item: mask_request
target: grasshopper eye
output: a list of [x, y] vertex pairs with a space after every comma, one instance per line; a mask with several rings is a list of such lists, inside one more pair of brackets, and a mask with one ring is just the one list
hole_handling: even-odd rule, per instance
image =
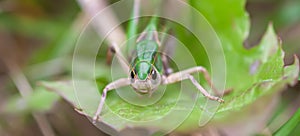
[[154, 70], [151, 71], [151, 76], [152, 80], [156, 80], [157, 76], [157, 72]]
[[161, 81], [161, 77], [157, 71], [156, 69], [152, 69], [150, 74], [151, 80], [150, 80], [152, 84], [152, 85], [157, 87], [160, 83]]
[[133, 69], [130, 73], [131, 80], [132, 79], [134, 79], [135, 75]]

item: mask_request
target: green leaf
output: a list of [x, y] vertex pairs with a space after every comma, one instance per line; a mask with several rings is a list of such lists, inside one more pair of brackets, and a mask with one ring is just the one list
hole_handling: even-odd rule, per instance
[[[294, 84], [294, 82], [297, 77], [299, 70], [298, 65], [299, 61], [295, 58], [295, 64], [283, 68], [283, 55], [280, 46], [275, 44], [274, 47], [276, 49], [273, 53], [273, 48], [270, 48], [270, 50], [266, 50], [260, 54], [253, 60], [260, 61], [260, 65], [250, 81], [253, 80], [253, 84], [249, 85], [247, 90], [238, 90], [234, 88], [234, 93], [224, 97], [226, 102], [222, 104], [215, 116], [215, 120], [231, 119], [232, 117], [231, 113], [234, 111], [239, 111], [244, 107], [252, 103], [262, 97], [280, 90], [288, 84]], [[110, 91], [106, 102], [114, 114], [108, 114], [107, 110], [104, 110], [104, 114], [102, 114], [103, 121], [118, 131], [120, 131], [130, 124], [134, 126], [130, 121], [120, 123], [121, 119], [116, 117], [116, 115], [132, 120], [140, 121], [143, 120], [147, 121], [148, 119], [158, 118], [167, 114], [169, 110], [174, 107], [179, 92], [166, 92], [162, 99], [156, 104], [145, 107], [134, 106], [129, 104], [120, 98], [116, 92]], [[82, 114], [92, 117], [96, 109], [100, 96], [98, 93], [90, 90], [84, 90], [84, 95], [77, 94], [81, 99], [79, 104], [70, 81], [59, 81], [57, 82], [43, 82], [40, 84], [50, 90], [57, 92], [78, 109], [80, 109]], [[190, 116], [181, 127], [180, 130], [187, 130], [193, 128], [197, 128], [198, 118], [203, 111], [201, 109], [201, 102], [199, 101]], [[263, 39], [263, 41], [272, 40], [277, 40], [271, 25]], [[267, 42], [264, 44], [259, 45], [267, 47], [274, 45]], [[97, 85], [100, 85], [100, 90], [106, 84], [102, 83]], [[176, 90], [176, 85], [173, 85], [171, 90]], [[156, 127], [164, 128], [164, 125], [156, 125]], [[253, 50], [262, 51], [259, 47], [253, 49]], [[90, 86], [92, 81], [85, 81]], [[183, 110], [187, 108], [182, 105]], [[152, 126], [144, 126], [148, 128]]]
[[[267, 31], [260, 44], [256, 47], [250, 50], [249, 52], [253, 52], [253, 57], [240, 57], [241, 61], [244, 59], [252, 59], [253, 64], [252, 65], [258, 62], [259, 66], [255, 66], [256, 68], [255, 73], [251, 75], [250, 73], [251, 69], [251, 63], [248, 64], [248, 74], [241, 75], [239, 72], [245, 71], [238, 68], [234, 68], [235, 75], [230, 76], [226, 81], [230, 83], [231, 81], [236, 83], [243, 84], [246, 89], [239, 89], [233, 85], [234, 90], [232, 93], [224, 97], [226, 103], [221, 104], [217, 112], [214, 117], [213, 121], [216, 122], [220, 121], [222, 122], [238, 120], [242, 117], [243, 113], [238, 113], [238, 117], [232, 112], [242, 112], [249, 105], [253, 103], [263, 97], [279, 91], [285, 87], [288, 84], [294, 85], [296, 81], [299, 71], [299, 63], [297, 57], [295, 57], [295, 63], [289, 66], [283, 67], [283, 52], [279, 43], [275, 34], [271, 25], [270, 25]], [[199, 116], [201, 116], [201, 108], [195, 108], [190, 117], [194, 117], [188, 122], [183, 122], [181, 130], [185, 130], [192, 127], [198, 125], [194, 120], [198, 120]], [[236, 78], [229, 78], [233, 76], [240, 76]], [[246, 76], [249, 75], [245, 80], [243, 76]], [[200, 101], [197, 106], [201, 107]], [[234, 60], [239, 61], [236, 57]], [[232, 69], [227, 69], [230, 71]]]

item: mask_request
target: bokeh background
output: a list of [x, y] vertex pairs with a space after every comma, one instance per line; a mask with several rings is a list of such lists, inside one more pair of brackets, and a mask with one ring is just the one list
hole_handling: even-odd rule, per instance
[[[37, 81], [45, 79], [50, 80], [60, 79], [70, 74], [71, 70], [70, 63], [66, 62], [64, 58], [71, 58], [73, 49], [80, 31], [87, 20], [76, 0], [0, 0], [0, 109], [0, 135], [11, 135], [15, 136], [24, 135], [43, 135], [37, 123], [34, 116], [41, 117], [56, 135], [105, 135], [88, 121], [85, 117], [80, 115], [67, 103], [63, 100], [59, 99], [54, 105], [43, 105], [43, 100], [47, 99], [47, 94], [41, 94], [41, 103], [36, 104], [36, 108], [30, 108], [22, 109], [22, 105], [21, 94], [25, 95]], [[250, 35], [244, 43], [245, 47], [249, 48], [258, 43], [271, 20], [274, 25], [276, 32], [283, 42], [283, 48], [285, 52], [285, 64], [291, 64], [293, 61], [293, 54], [300, 56], [300, 0], [248, 0], [246, 6], [251, 22]], [[300, 104], [300, 86], [299, 82], [296, 86], [287, 88], [281, 95], [281, 103], [278, 107], [279, 121], [284, 122], [289, 119], [298, 108]], [[15, 101], [21, 108], [6, 110], [7, 104], [11, 101]], [[299, 124], [293, 133], [299, 135]], [[22, 72], [21, 76], [15, 78], [15, 72]], [[117, 0], [107, 0], [106, 3], [113, 3]], [[33, 115], [32, 112], [37, 110], [37, 115]]]

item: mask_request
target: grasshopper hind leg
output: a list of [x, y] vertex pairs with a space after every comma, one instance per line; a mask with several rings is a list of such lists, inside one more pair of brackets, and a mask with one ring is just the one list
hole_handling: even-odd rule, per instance
[[116, 52], [113, 46], [109, 46], [107, 50], [106, 59], [106, 63], [107, 65], [111, 65], [113, 56]]
[[171, 74], [172, 72], [173, 74], [173, 69], [170, 67], [169, 62], [170, 61], [168, 57], [164, 54], [161, 55], [164, 72], [164, 75], [167, 76]]

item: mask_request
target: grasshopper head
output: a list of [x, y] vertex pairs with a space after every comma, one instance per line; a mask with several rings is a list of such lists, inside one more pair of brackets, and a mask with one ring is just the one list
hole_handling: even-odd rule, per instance
[[146, 94], [150, 93], [150, 94], [157, 89], [161, 82], [161, 76], [156, 68], [151, 64], [147, 62], [141, 61], [136, 64], [132, 71], [130, 71], [131, 85], [134, 89], [137, 92], [141, 94]]

